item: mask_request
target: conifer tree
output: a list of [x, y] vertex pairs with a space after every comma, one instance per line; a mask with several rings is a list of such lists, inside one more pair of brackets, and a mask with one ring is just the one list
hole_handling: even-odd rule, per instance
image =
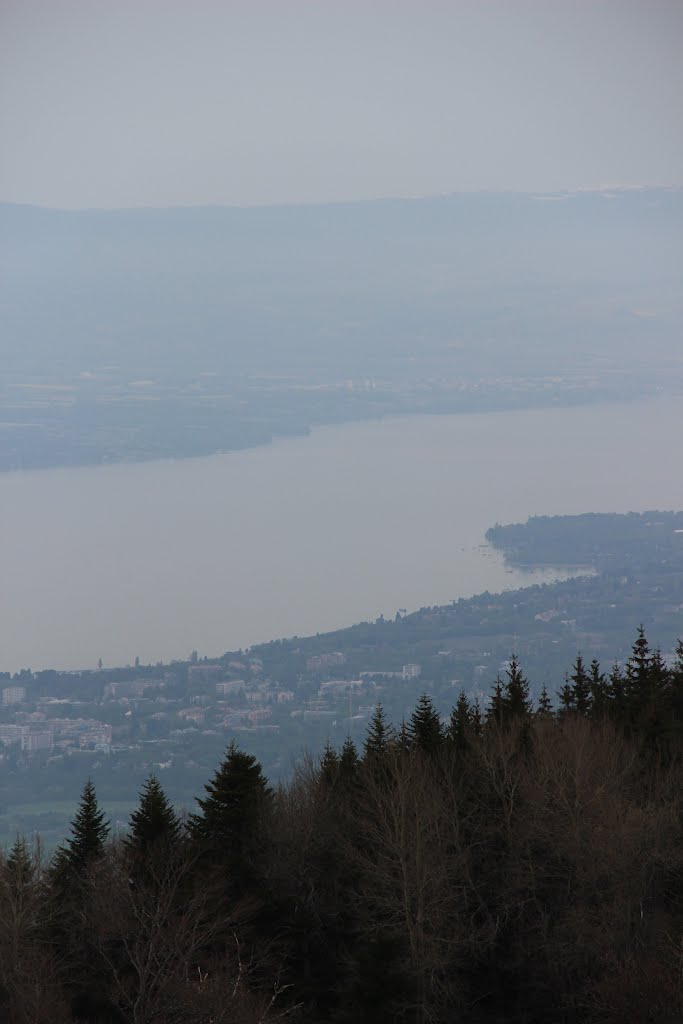
[[217, 899], [234, 899], [254, 890], [257, 883], [259, 866], [263, 849], [263, 821], [272, 800], [272, 792], [263, 773], [261, 765], [255, 757], [239, 749], [235, 743], [231, 742], [221, 763], [210, 782], [205, 785], [206, 797], [197, 799], [201, 813], [190, 815], [189, 832], [208, 867], [214, 872], [219, 888]]
[[634, 686], [646, 686], [652, 661], [651, 651], [645, 635], [644, 627], [642, 623], [638, 628], [636, 639], [633, 643], [631, 653], [626, 664], [626, 672], [627, 688]]
[[30, 885], [34, 878], [35, 868], [34, 860], [25, 837], [18, 834], [10, 850], [5, 863], [5, 867], [8, 875], [16, 889], [20, 890]]
[[668, 685], [670, 706], [672, 718], [675, 722], [679, 732], [683, 727], [683, 641], [679, 639], [676, 646], [676, 652], [674, 662], [669, 672], [669, 681]]
[[431, 698], [426, 694], [422, 694], [419, 699], [409, 721], [408, 728], [411, 741], [411, 748], [418, 749], [427, 754], [432, 755], [438, 752], [444, 739], [444, 733], [440, 718], [434, 708]]
[[410, 736], [407, 724], [404, 717], [402, 721], [401, 726], [396, 739], [396, 744], [398, 751], [402, 754], [406, 754], [409, 752], [411, 743]]
[[612, 667], [607, 684], [606, 690], [608, 698], [608, 705], [611, 716], [616, 721], [623, 724], [626, 714], [626, 683], [618, 662], [615, 662]]
[[322, 783], [329, 788], [333, 786], [337, 779], [339, 771], [339, 758], [337, 752], [327, 740], [320, 763], [319, 773], [319, 777]]
[[210, 782], [205, 785], [206, 798], [196, 798], [202, 813], [190, 815], [190, 832], [205, 847], [218, 854], [223, 853], [230, 859], [231, 851], [239, 852], [253, 834], [257, 824], [272, 795], [261, 766], [255, 757], [239, 749], [233, 740], [229, 746], [224, 759]]
[[671, 674], [661, 653], [661, 649], [658, 646], [653, 653], [649, 672], [652, 690], [656, 693], [660, 693], [669, 688], [671, 680]]
[[503, 693], [503, 685], [499, 675], [497, 676], [493, 691], [486, 709], [486, 724], [494, 724], [500, 727], [503, 725], [505, 712], [505, 705]]
[[592, 698], [590, 677], [586, 671], [581, 654], [578, 653], [573, 667], [573, 672], [570, 678], [572, 682], [573, 703], [573, 707], [577, 714], [585, 717], [589, 715], [591, 708]]
[[561, 716], [572, 713], [576, 710], [574, 690], [567, 676], [565, 676], [565, 682], [562, 688], [557, 693], [559, 704], [559, 712]]
[[609, 699], [609, 695], [604, 674], [601, 672], [599, 663], [597, 659], [593, 659], [591, 663], [590, 670], [591, 708], [592, 715], [595, 717], [603, 717], [607, 710]]
[[653, 749], [662, 749], [664, 745], [670, 751], [670, 744], [677, 731], [676, 714], [674, 707], [672, 687], [672, 674], [668, 668], [659, 648], [653, 652], [649, 673], [649, 692], [648, 701], [642, 710], [640, 727], [644, 731], [647, 744]]
[[347, 736], [342, 748], [341, 754], [339, 760], [339, 768], [340, 778], [347, 781], [354, 777], [358, 763], [358, 756], [356, 747], [350, 736]]
[[368, 730], [364, 745], [364, 756], [366, 760], [385, 756], [395, 738], [394, 731], [391, 726], [387, 723], [385, 714], [382, 704], [378, 702], [369, 724]]
[[506, 670], [507, 680], [505, 684], [503, 693], [504, 715], [506, 719], [527, 716], [532, 712], [532, 706], [529, 693], [529, 685], [528, 681], [521, 671], [516, 655], [514, 653], [510, 660], [509, 666]]
[[455, 751], [459, 753], [465, 750], [469, 745], [469, 737], [471, 726], [471, 710], [465, 692], [461, 690], [456, 704], [452, 710], [447, 731], [447, 736]]
[[540, 717], [548, 718], [552, 716], [552, 705], [544, 682], [538, 702], [537, 715]]
[[471, 708], [470, 717], [470, 726], [473, 738], [479, 739], [482, 736], [483, 726], [480, 703], [478, 696]]
[[125, 843], [132, 852], [143, 853], [153, 844], [158, 843], [172, 844], [180, 837], [180, 823], [178, 817], [169, 802], [156, 776], [152, 775], [148, 779], [141, 793], [138, 808], [132, 813], [130, 821], [130, 833]]
[[48, 930], [50, 941], [59, 951], [63, 966], [65, 986], [71, 1001], [74, 1020], [106, 1020], [108, 997], [106, 991], [106, 968], [98, 951], [95, 930], [83, 927], [83, 922], [90, 916], [93, 891], [91, 883], [91, 869], [104, 862], [105, 846], [110, 831], [109, 824], [98, 804], [94, 785], [89, 778], [83, 789], [76, 814], [71, 824], [71, 835], [56, 852], [51, 867], [50, 909]]
[[638, 627], [637, 635], [625, 667], [624, 694], [627, 716], [631, 725], [636, 725], [643, 714], [651, 696], [652, 684], [651, 673], [652, 657], [649, 645], [645, 635], [643, 624]]
[[71, 824], [71, 837], [66, 839], [66, 847], [62, 847], [57, 854], [57, 867], [81, 875], [104, 851], [104, 846], [110, 831], [109, 822], [105, 820], [105, 814], [99, 807], [93, 783], [89, 778], [83, 789], [78, 810]]

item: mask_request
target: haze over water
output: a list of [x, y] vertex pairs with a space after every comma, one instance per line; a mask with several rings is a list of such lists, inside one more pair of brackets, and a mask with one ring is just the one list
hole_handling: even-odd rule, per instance
[[683, 400], [668, 399], [606, 406], [472, 415], [419, 417], [318, 429], [308, 438], [282, 440], [269, 447], [199, 459], [2, 475], [0, 479], [2, 589], [0, 593], [0, 670], [95, 667], [100, 656], [106, 666], [187, 657], [193, 648], [209, 656], [280, 636], [304, 635], [482, 592], [520, 585], [550, 577], [509, 572], [498, 555], [481, 546], [489, 524], [524, 520], [530, 515], [683, 507], [683, 481], [673, 453], [683, 432]]

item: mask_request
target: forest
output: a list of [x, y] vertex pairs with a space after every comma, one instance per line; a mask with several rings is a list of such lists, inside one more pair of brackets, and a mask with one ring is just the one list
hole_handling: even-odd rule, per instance
[[607, 671], [578, 655], [563, 682], [533, 703], [522, 665], [514, 654], [483, 706], [461, 693], [447, 720], [423, 693], [408, 720], [393, 724], [377, 704], [362, 746], [348, 741], [302, 763], [288, 781], [272, 788], [257, 758], [231, 743], [194, 810], [181, 821], [156, 776], [149, 776], [125, 834], [114, 834], [90, 779], [84, 786], [68, 840], [50, 857], [22, 835], [0, 857], [0, 1019], [11, 1024], [180, 1024], [298, 1022], [471, 1022], [477, 1024], [672, 1022], [683, 1019], [683, 643], [669, 664], [640, 628], [626, 662]]

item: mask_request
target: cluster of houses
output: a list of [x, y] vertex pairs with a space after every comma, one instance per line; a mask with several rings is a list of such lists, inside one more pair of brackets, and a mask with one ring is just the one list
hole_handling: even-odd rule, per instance
[[245, 731], [275, 731], [290, 719], [319, 720], [337, 717], [369, 717], [385, 675], [409, 680], [420, 678], [420, 665], [408, 664], [395, 673], [361, 672], [357, 678], [346, 678], [335, 670], [342, 669], [346, 658], [340, 651], [309, 657], [306, 666], [308, 672], [320, 677], [313, 695], [308, 684], [300, 693], [266, 676], [259, 658], [221, 662], [195, 661], [186, 665], [187, 685], [179, 685], [178, 666], [159, 667], [158, 673], [148, 674], [133, 670], [128, 677], [120, 670], [110, 676], [102, 671], [99, 693], [83, 700], [37, 695], [30, 679], [26, 685], [7, 685], [2, 691], [0, 730], [0, 757], [13, 751], [24, 755], [39, 754], [47, 757], [88, 751], [106, 754], [133, 747], [139, 742], [182, 744], [190, 734]]

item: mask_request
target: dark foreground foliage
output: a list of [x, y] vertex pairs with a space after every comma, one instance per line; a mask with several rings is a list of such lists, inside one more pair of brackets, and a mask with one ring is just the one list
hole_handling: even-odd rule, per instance
[[484, 711], [461, 695], [447, 724], [439, 720], [426, 694], [402, 728], [394, 730], [378, 706], [362, 752], [348, 740], [340, 752], [328, 747], [321, 763], [304, 765], [288, 785], [272, 793], [256, 760], [232, 744], [186, 825], [179, 823], [157, 779], [148, 780], [126, 839], [112, 838], [92, 785], [87, 782], [68, 843], [49, 861], [21, 838], [0, 859], [0, 1020], [13, 1024], [84, 1022], [122, 1024], [262, 1024], [284, 1018], [304, 1022], [471, 1022], [475, 1024], [610, 1024], [683, 1021], [683, 648], [674, 667], [667, 667], [640, 630], [627, 664], [608, 673], [577, 658], [553, 706], [546, 690], [534, 709], [522, 669], [513, 656]]

